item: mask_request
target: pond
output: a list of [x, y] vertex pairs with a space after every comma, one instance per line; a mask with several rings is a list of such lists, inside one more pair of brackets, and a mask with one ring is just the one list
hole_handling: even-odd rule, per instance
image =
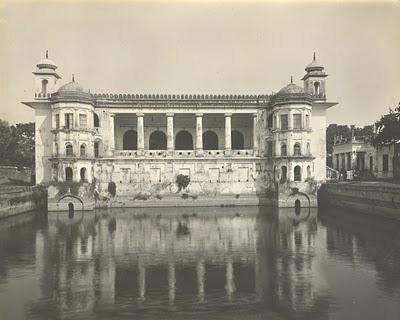
[[280, 209], [249, 207], [226, 208], [188, 208], [116, 209], [82, 213], [54, 212], [34, 218], [30, 215], [24, 215], [12, 220], [2, 221], [0, 225], [0, 319], [254, 319], [399, 319], [400, 310], [400, 223], [327, 209], [295, 212], [295, 209]]

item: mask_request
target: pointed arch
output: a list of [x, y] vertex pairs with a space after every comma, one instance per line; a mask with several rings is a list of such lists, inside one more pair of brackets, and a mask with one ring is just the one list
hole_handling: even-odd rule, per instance
[[152, 132], [149, 138], [149, 149], [152, 150], [166, 150], [167, 148], [167, 137], [165, 133], [162, 131], [159, 130]]
[[187, 131], [183, 130], [179, 132], [178, 132], [175, 138], [175, 149], [178, 150], [193, 150], [193, 138], [191, 134]]
[[219, 146], [218, 136], [214, 131], [210, 130], [209, 130], [203, 133], [203, 149], [206, 150], [218, 150]]

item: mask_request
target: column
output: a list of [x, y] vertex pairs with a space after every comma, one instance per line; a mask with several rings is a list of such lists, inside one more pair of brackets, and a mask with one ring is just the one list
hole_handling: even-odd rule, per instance
[[137, 145], [138, 151], [143, 151], [144, 149], [144, 114], [142, 113], [137, 113]]
[[175, 292], [176, 288], [175, 287], [176, 283], [175, 266], [174, 261], [170, 261], [168, 265], [168, 278], [169, 296], [169, 304], [172, 305], [174, 304], [175, 298]]
[[231, 113], [227, 113], [223, 116], [225, 116], [225, 154], [231, 154], [232, 147], [231, 146], [231, 119], [232, 115]]
[[174, 126], [173, 122], [174, 118], [174, 114], [172, 113], [168, 113], [166, 114], [167, 120], [167, 149], [170, 153], [173, 152], [174, 148]]
[[203, 115], [202, 113], [196, 113], [196, 155], [202, 155], [203, 151], [203, 141], [202, 137], [203, 131], [203, 127], [202, 123]]
[[115, 129], [114, 131], [115, 123], [115, 114], [110, 113], [110, 135], [109, 148], [108, 152], [110, 157], [114, 156], [115, 144]]
[[202, 258], [200, 258], [197, 262], [196, 270], [197, 272], [198, 293], [198, 297], [200, 302], [204, 302], [204, 298], [205, 296], [204, 292], [205, 274], [205, 266], [204, 259]]
[[256, 112], [254, 115], [253, 113], [253, 150], [254, 156], [258, 156], [258, 135], [257, 124], [258, 116]]

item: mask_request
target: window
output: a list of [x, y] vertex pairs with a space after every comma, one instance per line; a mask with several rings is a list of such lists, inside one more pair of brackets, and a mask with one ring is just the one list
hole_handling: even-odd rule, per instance
[[311, 167], [309, 166], [307, 166], [307, 178], [310, 178], [311, 176]]
[[54, 150], [55, 156], [58, 156], [58, 145], [59, 144], [55, 143], [55, 152]]
[[45, 95], [47, 94], [47, 90], [48, 80], [44, 79], [42, 81], [42, 87], [41, 92], [44, 96]]
[[267, 119], [267, 128], [273, 128], [273, 116], [274, 115], [270, 114]]
[[100, 123], [98, 115], [95, 113], [94, 114], [94, 127], [100, 127]]
[[309, 141], [306, 146], [307, 154], [307, 155], [311, 155], [311, 149]]
[[296, 129], [301, 129], [302, 127], [302, 115], [300, 114], [294, 114], [293, 117], [293, 128]]
[[82, 128], [86, 128], [87, 126], [87, 115], [85, 114], [79, 114], [79, 127]]
[[301, 167], [297, 165], [296, 167], [295, 165], [294, 172], [294, 181], [301, 181]]
[[80, 157], [86, 157], [86, 147], [83, 143], [80, 147]]
[[99, 158], [100, 157], [99, 150], [99, 142], [95, 142], [94, 145], [94, 154], [95, 158]]
[[282, 144], [281, 147], [281, 156], [287, 156], [287, 148], [286, 144]]
[[82, 181], [86, 181], [86, 168], [81, 168], [80, 173], [81, 182]]
[[65, 128], [68, 129], [72, 129], [73, 127], [73, 114], [71, 113], [66, 113], [65, 116]]
[[301, 147], [299, 143], [295, 143], [294, 148], [294, 156], [301, 156]]
[[61, 115], [57, 114], [55, 116], [55, 127], [57, 130], [60, 126], [60, 116]]
[[271, 141], [267, 141], [266, 150], [267, 148], [266, 152], [267, 156], [272, 156], [273, 152], [273, 142]]
[[67, 144], [65, 148], [65, 153], [67, 157], [72, 157], [73, 155], [73, 148], [72, 144]]
[[384, 172], [388, 172], [389, 162], [389, 157], [386, 153], [386, 155], [383, 155], [383, 161], [382, 166], [383, 164], [382, 171]]
[[65, 180], [68, 181], [72, 181], [73, 177], [73, 171], [71, 167], [67, 167], [66, 169], [65, 167]]
[[281, 169], [281, 180], [282, 184], [284, 182], [286, 182], [287, 178], [287, 168], [286, 166], [282, 166]]
[[314, 82], [314, 93], [315, 95], [319, 95], [320, 93], [320, 83], [318, 82]]
[[280, 128], [283, 130], [287, 130], [288, 128], [288, 115], [281, 115], [280, 118], [280, 124], [281, 124]]
[[157, 131], [152, 132], [149, 139], [149, 149], [152, 150], [166, 150], [167, 148], [167, 137], [165, 133], [161, 131], [157, 130]]
[[306, 121], [305, 125], [307, 129], [310, 129], [310, 115], [306, 115], [305, 118], [305, 123]]

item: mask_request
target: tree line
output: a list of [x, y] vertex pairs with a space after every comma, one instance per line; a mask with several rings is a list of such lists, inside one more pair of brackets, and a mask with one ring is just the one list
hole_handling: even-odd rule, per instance
[[32, 168], [34, 166], [35, 154], [35, 126], [33, 122], [11, 125], [6, 121], [0, 119], [0, 165], [7, 166], [24, 167], [28, 167]]

